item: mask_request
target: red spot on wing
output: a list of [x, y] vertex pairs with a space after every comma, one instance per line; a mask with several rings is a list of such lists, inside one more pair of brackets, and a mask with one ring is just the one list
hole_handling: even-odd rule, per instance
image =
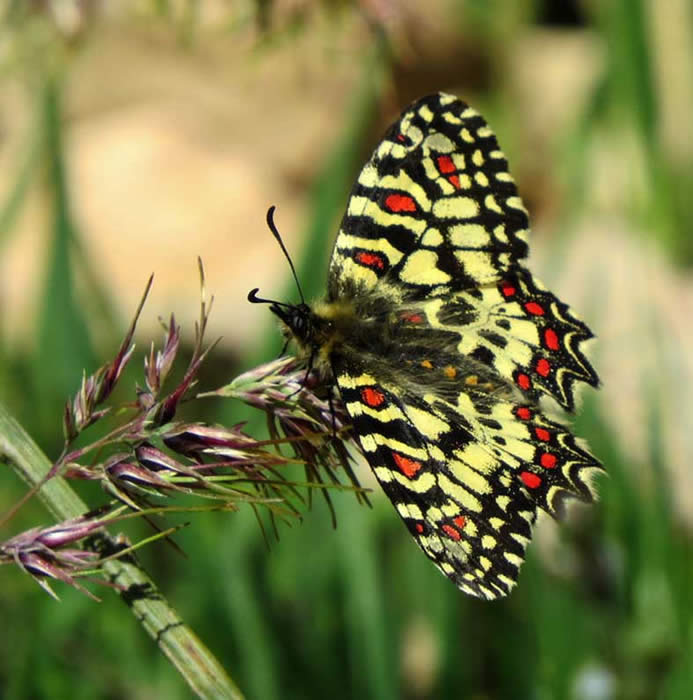
[[457, 189], [460, 189], [460, 181], [458, 175], [452, 175], [447, 178], [450, 183]]
[[555, 455], [548, 453], [543, 453], [540, 458], [540, 464], [545, 468], [550, 469], [555, 468], [557, 463], [557, 459]]
[[398, 141], [403, 142], [406, 140], [405, 136], [401, 133], [399, 133], [396, 138], [397, 138]]
[[503, 283], [501, 286], [501, 293], [505, 296], [503, 297], [509, 298], [515, 295], [517, 291], [515, 286], [509, 283]]
[[385, 203], [386, 208], [393, 212], [414, 212], [417, 208], [415, 201], [411, 196], [394, 193], [387, 196], [384, 203]]
[[380, 391], [376, 389], [368, 387], [361, 390], [361, 396], [364, 403], [371, 407], [377, 407], [381, 405], [385, 400], [384, 394]]
[[454, 172], [456, 168], [451, 157], [448, 155], [442, 155], [437, 158], [437, 164], [439, 169], [441, 173], [446, 174]]
[[535, 434], [538, 439], [547, 443], [550, 439], [550, 432], [544, 428], [536, 427], [535, 430]]
[[545, 311], [543, 307], [539, 304], [535, 302], [530, 301], [525, 303], [524, 306], [525, 310], [530, 314], [535, 315], [540, 315], [538, 316], [544, 315]]
[[424, 530], [424, 528], [422, 524], [420, 523], [416, 523], [415, 528], [417, 532], [417, 533], [422, 534]]
[[413, 312], [405, 312], [401, 314], [400, 318], [411, 323], [417, 324], [423, 322], [423, 317], [421, 314]]
[[541, 483], [541, 478], [537, 475], [531, 472], [525, 471], [520, 474], [520, 477], [526, 486], [533, 489], [538, 487]]
[[368, 267], [383, 270], [385, 269], [385, 263], [382, 257], [377, 254], [369, 252], [360, 251], [355, 254], [354, 259], [358, 262]]
[[450, 538], [456, 541], [460, 541], [461, 537], [460, 533], [453, 527], [447, 524], [443, 524], [442, 528]]
[[525, 421], [530, 420], [532, 414], [528, 407], [518, 407], [516, 411], [516, 416], [521, 420]]
[[393, 451], [392, 456], [397, 466], [403, 474], [409, 478], [413, 478], [422, 467], [421, 463], [401, 455]]
[[530, 389], [531, 385], [531, 381], [529, 376], [524, 373], [519, 373], [516, 378], [516, 382], [521, 389], [526, 390]]
[[466, 517], [461, 515], [456, 517], [453, 521], [460, 529], [464, 528], [466, 524]]
[[544, 332], [544, 339], [546, 347], [552, 350], [558, 350], [560, 346], [559, 340], [556, 332], [552, 328], [547, 328]]
[[536, 364], [536, 372], [541, 376], [546, 377], [550, 373], [551, 369], [550, 363], [544, 358], [540, 358]]

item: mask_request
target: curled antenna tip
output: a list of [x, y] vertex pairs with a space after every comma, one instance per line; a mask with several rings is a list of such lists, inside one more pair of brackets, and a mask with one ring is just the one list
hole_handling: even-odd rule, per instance
[[271, 230], [273, 227], [273, 217], [276, 207], [275, 205], [271, 205], [268, 209], [266, 217], [266, 220]]

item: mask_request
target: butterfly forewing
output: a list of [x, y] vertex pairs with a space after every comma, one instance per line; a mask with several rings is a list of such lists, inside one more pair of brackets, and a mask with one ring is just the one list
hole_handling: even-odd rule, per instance
[[355, 183], [335, 245], [330, 266], [329, 293], [332, 298], [339, 298], [342, 285], [374, 286], [383, 277], [410, 287], [410, 292], [425, 295], [437, 286], [467, 288], [496, 281], [513, 262], [526, 256], [527, 215], [496, 139], [483, 118], [458, 98], [441, 94], [424, 98], [412, 105], [388, 131]]

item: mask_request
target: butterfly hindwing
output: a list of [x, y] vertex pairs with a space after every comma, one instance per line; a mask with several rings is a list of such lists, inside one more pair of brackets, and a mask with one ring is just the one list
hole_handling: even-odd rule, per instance
[[455, 331], [459, 336], [458, 352], [462, 355], [485, 364], [519, 389], [528, 400], [535, 401], [542, 395], [549, 395], [567, 410], [572, 411], [575, 405], [574, 383], [580, 381], [597, 387], [598, 378], [580, 346], [593, 337], [588, 327], [572, 313], [569, 307], [548, 291], [521, 264], [505, 272], [499, 283], [466, 290], [447, 290], [429, 298], [420, 307], [431, 327]]
[[[565, 496], [590, 501], [593, 494], [591, 477], [600, 467], [593, 457], [578, 445], [566, 427], [546, 418], [538, 408], [491, 395], [473, 383], [460, 392], [459, 383], [450, 378], [427, 382], [425, 392], [408, 391], [408, 383], [390, 384], [377, 378], [380, 362], [367, 359], [348, 369], [343, 361], [337, 374], [339, 388], [365, 456], [383, 488], [419, 545], [441, 570], [464, 591], [487, 599], [507, 594], [515, 582], [538, 508], [554, 516], [560, 513]], [[433, 374], [435, 368], [421, 370]]]

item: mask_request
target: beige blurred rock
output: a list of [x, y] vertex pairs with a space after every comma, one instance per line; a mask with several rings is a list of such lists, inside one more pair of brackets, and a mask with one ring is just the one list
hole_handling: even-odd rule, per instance
[[[264, 221], [268, 205], [277, 204], [276, 219], [289, 248], [299, 256], [307, 187], [348, 119], [344, 112], [361, 64], [353, 58], [364, 30], [356, 19], [342, 24], [329, 45], [321, 31], [308, 32], [290, 40], [288, 47], [250, 51], [248, 45], [217, 34], [188, 52], [171, 38], [144, 31], [121, 32], [118, 26], [102, 26], [72, 67], [66, 101], [67, 122], [65, 134], [72, 206], [91, 263], [112, 295], [122, 319], [129, 319], [150, 273], [155, 272], [155, 286], [140, 327], [141, 335], [148, 338], [157, 326], [157, 316], [174, 311], [191, 334], [198, 307], [197, 254], [204, 259], [209, 291], [216, 296], [209, 336], [223, 335], [226, 343], [239, 348], [249, 343], [268, 316], [246, 302], [248, 289], [259, 285], [265, 294], [279, 294], [289, 274], [286, 264]], [[48, 239], [45, 201], [34, 193], [0, 262], [0, 296], [4, 308], [3, 329], [10, 337], [26, 336], [43, 272], [43, 253]], [[4, 151], [0, 187], [8, 192], [18, 149], [14, 143]], [[31, 103], [25, 96], [10, 110], [17, 125], [26, 125]], [[26, 129], [16, 129], [9, 136], [21, 140]], [[340, 53], [340, 41], [351, 48]]]

